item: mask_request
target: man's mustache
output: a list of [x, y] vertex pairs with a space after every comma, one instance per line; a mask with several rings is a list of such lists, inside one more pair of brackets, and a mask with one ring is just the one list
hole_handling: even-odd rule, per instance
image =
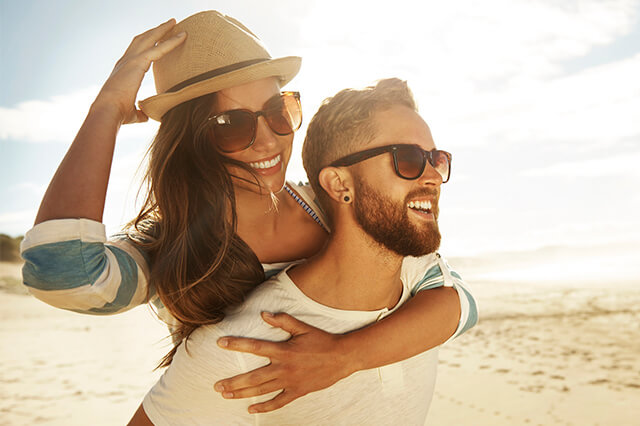
[[439, 191], [435, 189], [425, 188], [417, 190], [411, 192], [407, 195], [406, 200], [407, 202], [413, 199], [421, 197], [431, 197], [437, 199], [433, 201], [437, 201], [438, 195], [439, 195]]

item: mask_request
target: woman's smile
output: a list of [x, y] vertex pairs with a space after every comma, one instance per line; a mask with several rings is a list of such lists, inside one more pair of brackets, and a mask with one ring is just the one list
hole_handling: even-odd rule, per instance
[[254, 169], [256, 173], [265, 176], [270, 175], [276, 173], [280, 171], [282, 167], [282, 156], [279, 152], [277, 155], [261, 160], [254, 162], [248, 162], [248, 165]]

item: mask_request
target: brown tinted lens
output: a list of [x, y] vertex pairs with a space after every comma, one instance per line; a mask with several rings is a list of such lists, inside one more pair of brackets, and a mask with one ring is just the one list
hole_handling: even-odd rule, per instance
[[395, 154], [396, 158], [397, 170], [401, 177], [408, 179], [415, 179], [422, 175], [425, 165], [425, 157], [422, 150], [418, 147], [413, 145], [402, 145], [397, 147]]
[[265, 107], [264, 111], [264, 115], [270, 127], [276, 134], [283, 135], [287, 135], [298, 129], [301, 124], [301, 108], [298, 100], [293, 94], [285, 93], [278, 97], [272, 98]]
[[245, 149], [251, 145], [255, 136], [256, 124], [255, 117], [251, 112], [242, 110], [233, 110], [221, 114], [212, 119], [212, 128], [214, 140], [220, 150], [224, 152], [233, 152]]
[[433, 168], [442, 176], [444, 182], [448, 181], [450, 170], [450, 163], [449, 158], [446, 152], [438, 150], [433, 150], [435, 151], [431, 151], [430, 163]]

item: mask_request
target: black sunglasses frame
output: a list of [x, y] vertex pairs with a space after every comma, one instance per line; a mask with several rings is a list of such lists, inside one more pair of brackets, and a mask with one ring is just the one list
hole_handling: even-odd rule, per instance
[[250, 114], [253, 118], [254, 124], [253, 136], [246, 146], [238, 149], [228, 150], [223, 149], [219, 146], [216, 147], [223, 153], [233, 153], [242, 151], [247, 149], [253, 145], [256, 138], [258, 117], [263, 116], [265, 121], [271, 130], [276, 134], [282, 136], [292, 134], [300, 128], [302, 123], [302, 111], [300, 99], [300, 93], [295, 91], [282, 91], [279, 95], [275, 95], [264, 104], [266, 105], [273, 100], [276, 96], [282, 98], [286, 96], [293, 96], [295, 99], [299, 109], [300, 120], [296, 128], [292, 128], [291, 132], [282, 133], [278, 132], [271, 127], [271, 124], [267, 118], [265, 110], [253, 111], [246, 109], [234, 109], [221, 112], [208, 118], [207, 121], [215, 120], [221, 116], [233, 112], [242, 112]]
[[[353, 153], [332, 162], [329, 167], [341, 167], [350, 166], [365, 160], [388, 152], [392, 153], [395, 173], [399, 177], [406, 180], [417, 180], [424, 172], [427, 162], [435, 169], [433, 162], [433, 153], [443, 153], [446, 157], [448, 161], [448, 172], [446, 177], [442, 176], [443, 180], [442, 183], [448, 182], [451, 172], [452, 155], [446, 151], [436, 149], [429, 151], [424, 150], [420, 146], [411, 144], [393, 144], [369, 149]], [[412, 178], [403, 176], [399, 171], [397, 155], [398, 150], [410, 148], [409, 147], [422, 153], [422, 166], [420, 171], [417, 176]]]

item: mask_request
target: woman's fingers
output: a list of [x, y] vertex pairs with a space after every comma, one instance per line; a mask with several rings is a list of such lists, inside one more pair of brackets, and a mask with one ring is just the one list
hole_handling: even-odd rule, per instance
[[141, 69], [143, 74], [147, 72], [150, 67], [152, 62], [157, 60], [184, 42], [186, 38], [186, 32], [181, 32], [161, 42], [157, 42], [155, 38], [152, 45], [141, 51], [137, 52], [127, 52], [116, 65], [113, 73], [120, 72], [126, 68], [128, 64], [134, 64]]
[[[272, 342], [256, 339], [240, 337], [225, 336], [216, 341], [220, 347], [230, 350], [252, 353], [256, 355], [268, 357], [281, 354], [285, 351], [286, 342]], [[272, 326], [279, 328], [291, 334], [291, 337], [299, 336], [317, 329], [285, 313], [272, 314], [264, 311], [262, 315], [263, 320]]]
[[124, 124], [138, 123], [147, 122], [149, 118], [148, 117], [145, 113], [140, 110], [134, 108], [134, 109], [129, 116], [123, 121], [123, 125]]
[[304, 395], [327, 387], [350, 374], [350, 370], [344, 366], [349, 363], [344, 360], [340, 336], [331, 334], [296, 319], [285, 313], [271, 314], [263, 312], [262, 317], [270, 325], [287, 331], [292, 336], [285, 342], [271, 342], [248, 338], [232, 337], [219, 338], [218, 343], [222, 348], [251, 353], [270, 358], [270, 364], [240, 375], [219, 381], [214, 386], [215, 391], [226, 393], [226, 398], [243, 398], [256, 396], [282, 389], [281, 393], [271, 400], [249, 407], [256, 412], [273, 411]]
[[270, 357], [278, 352], [280, 343], [266, 341], [257, 339], [238, 337], [225, 336], [217, 340], [219, 346], [225, 349], [255, 354], [261, 356]]
[[267, 394], [281, 389], [284, 387], [277, 380], [273, 380], [266, 383], [260, 385], [236, 390], [232, 391], [222, 391], [223, 398], [230, 399], [245, 398], [258, 396]]
[[173, 19], [157, 27], [135, 37], [131, 44], [123, 56], [116, 64], [111, 74], [103, 86], [95, 103], [105, 103], [117, 107], [120, 115], [120, 120], [122, 124], [148, 121], [148, 117], [135, 107], [135, 101], [142, 81], [152, 62], [160, 58], [184, 42], [186, 38], [186, 33], [182, 32], [173, 36], [161, 42], [157, 42], [176, 25]]
[[229, 391], [234, 392], [247, 388], [258, 387], [272, 381], [278, 377], [278, 371], [270, 365], [265, 366], [252, 371], [219, 381], [214, 384], [214, 389], [219, 392]]
[[288, 314], [284, 313], [278, 313], [274, 314], [267, 312], [262, 312], [262, 316], [263, 320], [272, 326], [280, 328], [294, 336], [308, 332], [312, 327]]
[[[277, 375], [273, 366], [271, 364], [249, 372], [216, 382], [214, 389], [219, 392], [226, 390], [236, 390], [261, 385], [274, 379]], [[251, 353], [261, 356], [270, 357], [278, 350], [278, 343], [264, 341], [250, 338], [232, 337], [225, 337], [218, 339], [218, 345], [226, 349], [242, 352]]]
[[137, 54], [155, 45], [158, 40], [159, 40], [176, 25], [175, 19], [171, 17], [171, 19], [134, 37], [126, 51], [124, 57], [128, 54]]
[[144, 58], [150, 62], [154, 61], [160, 58], [172, 50], [183, 42], [186, 38], [186, 32], [182, 32], [177, 34], [162, 42], [160, 42], [151, 47], [144, 52]]
[[137, 110], [136, 108], [136, 122], [144, 122], [148, 121], [149, 118], [148, 117], [145, 113], [140, 110]]
[[253, 414], [257, 413], [261, 413], [268, 412], [281, 408], [299, 397], [304, 396], [287, 390], [286, 389], [274, 398], [268, 401], [257, 404], [252, 405], [248, 407], [248, 411]]

